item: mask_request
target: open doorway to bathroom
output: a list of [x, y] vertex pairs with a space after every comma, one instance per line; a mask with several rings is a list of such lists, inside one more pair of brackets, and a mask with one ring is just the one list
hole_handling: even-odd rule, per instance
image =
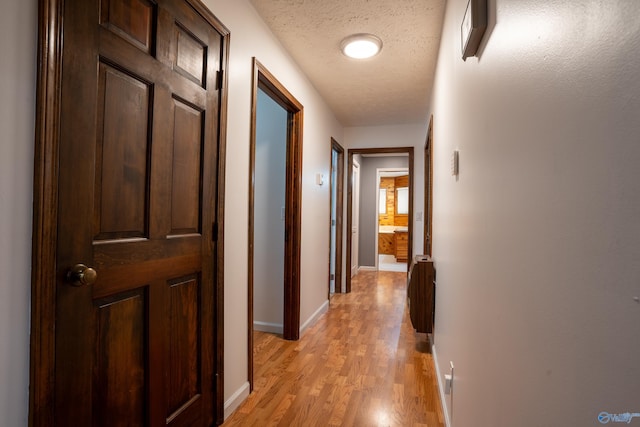
[[[408, 248], [408, 219], [409, 207], [408, 203], [409, 187], [409, 172], [408, 167], [380, 167], [376, 169], [377, 197], [376, 209], [377, 215], [376, 223], [377, 227], [375, 235], [376, 241], [375, 247], [376, 252], [377, 270], [382, 271], [407, 272]], [[384, 159], [399, 164], [407, 163], [408, 157]]]
[[[392, 167], [403, 167], [409, 169], [406, 188], [406, 193], [408, 201], [408, 212], [406, 216], [407, 225], [406, 236], [406, 260], [407, 266], [413, 257], [413, 179], [414, 147], [393, 147], [391, 148], [364, 148], [348, 150], [348, 170], [352, 170], [355, 165], [360, 165], [358, 179], [348, 179], [347, 196], [347, 220], [346, 229], [351, 231], [346, 234], [346, 265], [357, 266], [355, 270], [377, 270], [378, 266], [377, 253], [377, 241], [378, 235], [377, 212], [379, 197], [379, 188], [376, 178], [377, 168]], [[403, 157], [407, 160], [403, 166], [384, 164], [378, 164], [378, 159]], [[351, 274], [346, 274], [345, 291], [351, 292]], [[371, 200], [372, 208], [363, 208], [367, 200]], [[360, 199], [358, 205], [354, 207], [354, 200]], [[356, 226], [358, 233], [352, 232]], [[352, 250], [355, 245], [357, 251]], [[372, 164], [374, 168], [369, 168]], [[353, 241], [356, 237], [358, 241]]]

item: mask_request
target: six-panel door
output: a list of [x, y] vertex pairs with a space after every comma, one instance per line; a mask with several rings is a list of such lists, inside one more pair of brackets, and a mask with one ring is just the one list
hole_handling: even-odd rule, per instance
[[[65, 6], [61, 120], [56, 319], [56, 420], [59, 425], [104, 426], [213, 425], [215, 420], [214, 392], [215, 388], [215, 268], [212, 238], [215, 209], [218, 143], [219, 93], [217, 86], [222, 36], [185, 0], [67, 0]], [[80, 262], [97, 270], [97, 279], [94, 285], [72, 286], [65, 277], [67, 270]]]

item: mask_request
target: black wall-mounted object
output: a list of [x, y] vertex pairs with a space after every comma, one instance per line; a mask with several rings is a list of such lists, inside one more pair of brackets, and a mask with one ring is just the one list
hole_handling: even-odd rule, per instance
[[461, 27], [461, 39], [462, 59], [466, 61], [466, 58], [476, 55], [477, 50], [487, 27], [487, 0], [469, 0], [465, 12]]
[[435, 308], [435, 271], [432, 257], [422, 255], [418, 255], [413, 260], [409, 271], [407, 295], [411, 322], [415, 330], [420, 333], [433, 333]]

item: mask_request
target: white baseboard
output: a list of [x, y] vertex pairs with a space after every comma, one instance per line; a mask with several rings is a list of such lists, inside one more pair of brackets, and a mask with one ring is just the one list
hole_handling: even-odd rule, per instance
[[444, 385], [442, 381], [442, 377], [439, 371], [439, 366], [437, 356], [436, 347], [433, 343], [431, 335], [429, 337], [431, 344], [431, 350], [434, 361], [434, 364], [438, 386], [441, 403], [446, 427], [451, 427], [451, 423], [450, 419], [449, 410], [447, 403], [446, 396], [444, 392]]
[[266, 322], [254, 321], [253, 325], [253, 329], [256, 331], [271, 333], [278, 334], [283, 334], [283, 324], [278, 324], [270, 323]]
[[359, 271], [374, 271], [372, 272], [378, 271], [378, 268], [374, 266], [360, 266], [359, 269]]
[[315, 324], [320, 317], [328, 311], [329, 303], [327, 299], [316, 311], [300, 328], [300, 336], [302, 336], [306, 329]]
[[[254, 330], [263, 332], [279, 334], [283, 334], [283, 324], [278, 324], [270, 323], [266, 322], [254, 321], [253, 326]], [[316, 323], [320, 316], [321, 316], [328, 311], [329, 302], [327, 299], [312, 315], [300, 328], [300, 335], [302, 335], [307, 328]]]
[[224, 404], [224, 420], [227, 420], [228, 417], [232, 415], [235, 410], [246, 400], [250, 393], [250, 386], [249, 382], [245, 382]]

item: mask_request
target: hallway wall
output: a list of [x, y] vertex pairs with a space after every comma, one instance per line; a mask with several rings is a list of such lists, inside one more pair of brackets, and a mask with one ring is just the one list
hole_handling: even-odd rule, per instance
[[5, 2], [0, 17], [0, 53], [2, 57], [0, 64], [0, 91], [2, 98], [0, 105], [0, 236], [0, 349], [0, 425], [8, 427], [27, 426], [28, 411], [31, 249], [31, 220], [32, 216], [35, 104], [37, 26], [37, 0], [25, 0], [17, 2]]
[[[609, 1], [557, 0], [542, 2], [531, 0], [489, 0], [489, 26], [476, 58], [461, 59], [460, 28], [467, 0], [449, 0], [447, 7], [433, 99], [435, 172], [434, 181], [434, 253], [437, 276], [435, 344], [440, 380], [449, 370], [449, 361], [455, 362], [454, 394], [445, 398], [456, 427], [598, 426], [598, 413], [640, 412], [640, 305], [633, 297], [640, 297], [640, 184], [640, 79], [640, 3], [634, 0]], [[460, 174], [457, 179], [449, 173], [452, 151], [459, 150]]]
[[[252, 58], [256, 57], [287, 89], [304, 106], [302, 184], [301, 291], [301, 326], [310, 321], [328, 305], [330, 197], [328, 179], [330, 167], [331, 137], [343, 141], [343, 128], [311, 84], [267, 27], [247, 0], [204, 0], [204, 2], [231, 32], [228, 111], [225, 218], [225, 389], [226, 414], [248, 394], [247, 351], [247, 243], [249, 168], [249, 145], [251, 106]], [[315, 184], [316, 173], [323, 173], [326, 183], [321, 186]]]

